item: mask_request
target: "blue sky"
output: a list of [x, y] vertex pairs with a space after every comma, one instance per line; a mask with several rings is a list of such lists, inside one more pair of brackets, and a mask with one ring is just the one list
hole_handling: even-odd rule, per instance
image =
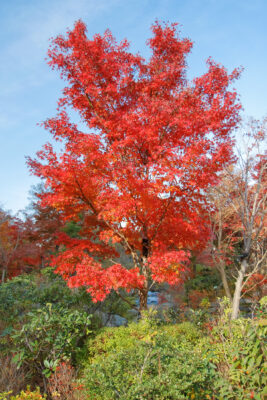
[[107, 27], [119, 40], [127, 37], [132, 45], [131, 49], [147, 56], [145, 41], [150, 35], [149, 26], [157, 19], [165, 21], [179, 22], [182, 36], [190, 37], [194, 42], [193, 52], [189, 57], [190, 78], [205, 72], [205, 60], [210, 56], [231, 70], [239, 65], [245, 67], [242, 76], [235, 86], [240, 94], [245, 114], [258, 118], [267, 114], [267, 0], [102, 0], [0, 0], [0, 44], [1, 48], [0, 79], [0, 205], [15, 212], [26, 207], [28, 203], [28, 192], [32, 184], [38, 183], [37, 178], [30, 176], [25, 161], [25, 155], [33, 156], [49, 138], [49, 134], [35, 124], [56, 114], [56, 104], [62, 84], [56, 72], [51, 71], [44, 60], [49, 43], [49, 38], [65, 31], [69, 27], [80, 17], [88, 26], [88, 36], [98, 33], [103, 33]]

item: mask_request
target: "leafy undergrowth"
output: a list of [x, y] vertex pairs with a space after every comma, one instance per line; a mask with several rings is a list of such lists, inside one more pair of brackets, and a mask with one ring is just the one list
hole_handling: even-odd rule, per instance
[[242, 319], [233, 322], [228, 319], [229, 311], [226, 309], [209, 334], [194, 324], [187, 322], [176, 325], [160, 325], [152, 318], [145, 318], [137, 324], [131, 324], [127, 327], [113, 328], [107, 328], [101, 331], [94, 339], [90, 339], [87, 343], [89, 350], [89, 359], [85, 361], [82, 379], [88, 398], [107, 400], [115, 399], [132, 400], [144, 399], [151, 400], [175, 400], [190, 399], [201, 400], [205, 399], [222, 400], [245, 400], [250, 399], [263, 400], [266, 395], [266, 355], [264, 347], [264, 339], [267, 333], [266, 321], [263, 310], [267, 308], [263, 299], [258, 316], [254, 320]]
[[19, 394], [15, 395], [12, 395], [12, 391], [1, 393], [0, 394], [0, 400], [46, 400], [46, 395], [41, 395], [39, 388], [38, 388], [32, 392], [29, 386], [26, 390], [22, 390]]
[[[263, 297], [253, 319], [241, 318], [235, 321], [230, 321], [230, 311], [227, 302], [223, 302], [220, 316], [211, 323], [199, 323], [202, 321], [186, 322], [177, 324], [165, 323], [154, 311], [147, 314], [137, 323], [131, 323], [128, 327], [110, 328], [103, 328], [92, 333], [84, 343], [76, 363], [72, 364], [72, 349], [68, 354], [64, 346], [64, 360], [60, 360], [60, 355], [56, 353], [59, 364], [51, 370], [47, 382], [47, 399], [70, 400], [111, 400], [115, 399], [128, 400], [201, 400], [205, 399], [216, 400], [264, 400], [267, 394], [266, 387], [266, 353], [264, 343], [267, 333], [267, 300]], [[20, 392], [21, 388], [10, 387], [14, 393], [0, 393], [0, 399], [29, 400], [44, 399], [38, 390]], [[17, 375], [12, 363], [6, 361], [20, 385], [26, 370]], [[42, 321], [42, 326], [46, 327], [51, 319], [47, 318], [47, 322]], [[66, 330], [66, 340], [71, 329]], [[35, 319], [40, 313], [32, 313]], [[51, 340], [53, 351], [57, 349]], [[35, 326], [38, 332], [38, 325], [36, 320]], [[79, 322], [78, 319], [75, 323], [71, 322], [73, 326]], [[25, 368], [26, 364], [22, 363], [21, 368]]]
[[204, 394], [212, 396], [212, 384], [215, 371], [209, 364], [208, 358], [202, 358], [203, 352], [208, 351], [209, 345], [209, 340], [201, 337], [201, 331], [189, 322], [178, 325], [164, 326], [158, 326], [146, 318], [138, 324], [132, 324], [128, 327], [122, 327], [115, 329], [106, 329], [98, 335], [95, 339], [88, 342], [90, 353], [90, 358], [85, 364], [83, 382], [89, 397], [106, 400], [118, 398], [123, 399], [186, 399], [191, 398], [202, 399]]

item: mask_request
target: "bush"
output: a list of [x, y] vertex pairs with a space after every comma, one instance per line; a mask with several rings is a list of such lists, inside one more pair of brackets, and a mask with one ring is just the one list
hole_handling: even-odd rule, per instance
[[14, 331], [11, 336], [13, 347], [14, 361], [18, 366], [25, 365], [34, 373], [38, 372], [39, 376], [49, 377], [61, 360], [68, 359], [74, 359], [76, 354], [81, 348], [83, 340], [89, 332], [90, 318], [87, 314], [74, 310], [69, 310], [62, 308], [54, 307], [49, 303], [46, 308], [37, 310], [27, 315], [27, 322], [19, 329]]
[[196, 275], [185, 283], [185, 287], [187, 294], [191, 291], [196, 290], [203, 292], [201, 291], [207, 291], [211, 293], [218, 288], [221, 284], [221, 280], [219, 275], [216, 269], [205, 266], [200, 264], [196, 264]]
[[230, 311], [227, 307], [210, 334], [205, 334], [194, 324], [188, 322], [177, 325], [163, 325], [155, 318], [144, 318], [139, 323], [114, 329], [104, 329], [93, 339], [88, 340], [90, 358], [85, 362], [82, 381], [90, 398], [108, 400], [114, 399], [131, 400], [145, 399], [150, 400], [158, 399], [165, 400], [183, 399], [244, 400], [252, 399], [263, 400], [266, 395], [266, 356], [264, 343], [267, 333], [266, 306], [267, 301], [262, 299], [260, 307], [255, 313], [255, 319], [240, 319], [236, 321], [230, 321]]
[[[7, 324], [11, 325], [14, 323], [23, 322], [25, 315], [29, 312], [43, 307], [48, 303], [62, 306], [66, 308], [77, 308], [83, 301], [89, 303], [90, 303], [90, 296], [82, 291], [74, 291], [70, 290], [62, 278], [54, 273], [52, 268], [46, 268], [39, 274], [24, 274], [14, 278], [0, 285], [1, 320], [5, 321], [7, 326]], [[82, 298], [86, 296], [86, 300]]]
[[265, 342], [267, 335], [267, 323], [265, 305], [266, 300], [262, 299], [258, 312], [257, 318], [253, 319], [240, 319], [233, 321], [230, 320], [230, 308], [225, 308], [224, 313], [218, 323], [212, 332], [214, 353], [210, 361], [216, 365], [218, 376], [213, 385], [217, 391], [218, 400], [228, 399], [229, 400], [244, 400], [251, 399], [262, 400], [267, 393], [266, 362]]
[[26, 275], [16, 277], [0, 285], [0, 293], [1, 315], [1, 319], [5, 324], [7, 326], [15, 321], [14, 320], [21, 316], [26, 312], [28, 312], [35, 299], [36, 284]]
[[[90, 329], [95, 330], [102, 326], [102, 321], [96, 313], [96, 309], [102, 315], [119, 314], [126, 317], [130, 306], [123, 302], [114, 291], [102, 304], [94, 304], [84, 288], [71, 290], [60, 276], [55, 274], [52, 268], [45, 268], [39, 273], [24, 274], [14, 278], [0, 285], [0, 355], [1, 363], [12, 354], [17, 365], [23, 365], [26, 378], [23, 385], [20, 381], [23, 375], [17, 371], [15, 363], [9, 366], [10, 376], [17, 377], [19, 388], [14, 383], [13, 394], [26, 387], [27, 384], [45, 386], [43, 377], [48, 375], [55, 370], [56, 366], [61, 359], [70, 358], [77, 365], [80, 358], [84, 358], [87, 352], [83, 350], [83, 341], [90, 319]], [[0, 391], [10, 391], [10, 385], [5, 384], [1, 390], [1, 380], [7, 378], [3, 371], [0, 376]], [[81, 318], [84, 323], [81, 327]]]
[[[94, 304], [91, 300], [89, 293], [87, 293], [85, 288], [74, 289], [70, 289], [62, 277], [54, 273], [54, 269], [49, 267], [42, 270], [41, 273], [24, 274], [14, 278], [0, 285], [0, 314], [1, 330], [4, 335], [8, 335], [12, 330], [13, 324], [23, 324], [27, 313], [44, 307], [48, 303], [61, 307], [85, 311], [89, 314], [94, 314], [96, 310], [101, 311], [107, 314], [118, 314], [124, 317], [128, 317], [128, 313], [130, 306], [119, 297], [117, 293], [112, 292], [103, 303]], [[93, 324], [97, 326], [101, 326], [101, 321], [94, 317]], [[133, 301], [129, 297], [128, 300]]]
[[42, 274], [25, 274], [14, 278], [0, 285], [1, 323], [2, 332], [0, 338], [0, 350], [6, 354], [10, 354], [10, 343], [9, 339], [14, 327], [18, 330], [29, 318], [28, 316], [30, 312], [34, 313], [39, 309], [43, 308], [49, 303], [63, 307], [67, 309], [74, 308], [78, 308], [79, 301], [78, 294], [72, 292], [61, 278], [56, 276], [53, 272], [48, 269], [42, 271]]
[[164, 400], [193, 398], [201, 400], [207, 395], [212, 395], [212, 382], [214, 374], [214, 370], [203, 356], [204, 349], [208, 349], [209, 345], [207, 339], [201, 339], [201, 334], [194, 325], [187, 323], [178, 325], [160, 326], [145, 319], [137, 324], [132, 324], [128, 327], [122, 327], [114, 329], [105, 328], [95, 339], [88, 342], [90, 354], [90, 358], [86, 364], [82, 381], [89, 397], [96, 399], [109, 400], [118, 398], [127, 400], [138, 399]]

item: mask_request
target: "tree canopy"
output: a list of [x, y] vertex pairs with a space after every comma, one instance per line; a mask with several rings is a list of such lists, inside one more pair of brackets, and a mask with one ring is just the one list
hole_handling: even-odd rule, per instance
[[[48, 190], [42, 197], [42, 205], [56, 208], [66, 221], [71, 220], [80, 222], [79, 238], [70, 238], [61, 234], [60, 243], [64, 244], [64, 251], [54, 258], [54, 265], [72, 287], [85, 285], [95, 301], [102, 300], [113, 289], [137, 289], [140, 297], [140, 308], [146, 308], [147, 294], [151, 282], [178, 283], [191, 251], [203, 247], [209, 235], [207, 220], [208, 203], [205, 196], [206, 189], [217, 183], [218, 173], [233, 160], [231, 131], [238, 125], [240, 107], [236, 91], [229, 87], [241, 72], [237, 68], [231, 73], [211, 59], [207, 60], [207, 72], [191, 81], [186, 77], [187, 67], [186, 56], [191, 52], [192, 42], [186, 38], [181, 38], [176, 24], [161, 24], [157, 22], [152, 25], [152, 38], [147, 41], [151, 54], [148, 60], [130, 52], [127, 39], [118, 44], [110, 31], [87, 39], [85, 23], [78, 21], [66, 35], [53, 38], [48, 54], [50, 66], [60, 71], [60, 75], [67, 83], [58, 102], [58, 115], [45, 121], [43, 125], [64, 148], [59, 155], [50, 143], [46, 144], [36, 158], [28, 161], [32, 172], [44, 179]], [[71, 122], [68, 112], [69, 107], [78, 112], [85, 128], [83, 132], [77, 124]], [[119, 261], [115, 243], [121, 244], [131, 261], [126, 265]], [[103, 260], [109, 261], [103, 267]]]

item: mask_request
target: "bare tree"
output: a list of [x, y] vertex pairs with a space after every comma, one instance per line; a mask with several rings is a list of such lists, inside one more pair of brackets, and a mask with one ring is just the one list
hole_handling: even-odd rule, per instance
[[225, 190], [227, 193], [231, 192], [231, 179], [230, 181], [225, 173], [224, 174], [221, 183], [216, 187], [211, 189], [209, 193], [209, 198], [215, 209], [210, 212], [210, 218], [211, 236], [209, 246], [209, 250], [212, 260], [213, 265], [217, 270], [219, 272], [225, 293], [228, 299], [232, 302], [232, 295], [229, 283], [229, 274], [231, 271], [231, 267], [233, 248], [240, 240], [238, 229], [234, 224], [235, 218], [235, 212], [232, 207], [230, 199], [225, 194]]
[[[232, 319], [236, 319], [239, 314], [240, 300], [248, 282], [254, 274], [260, 271], [266, 275], [266, 260], [267, 256], [266, 243], [267, 230], [266, 221], [267, 209], [266, 205], [267, 195], [267, 156], [265, 147], [267, 135], [267, 118], [260, 122], [252, 119], [246, 126], [243, 136], [244, 141], [238, 150], [238, 161], [236, 165], [226, 168], [221, 183], [210, 193], [217, 212], [211, 215], [211, 225], [213, 233], [212, 254], [214, 264], [220, 273], [227, 297], [232, 301]], [[227, 275], [227, 264], [231, 255], [233, 260], [235, 248], [240, 249], [236, 262], [230, 269], [235, 280], [235, 290], [232, 298]]]

